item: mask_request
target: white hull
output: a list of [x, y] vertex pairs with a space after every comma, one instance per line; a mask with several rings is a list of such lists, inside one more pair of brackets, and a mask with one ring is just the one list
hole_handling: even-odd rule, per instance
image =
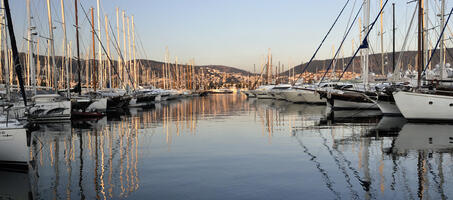
[[89, 112], [105, 112], [107, 109], [107, 98], [92, 99], [87, 97], [80, 97], [74, 99], [75, 101], [83, 103], [84, 102], [91, 102], [89, 105], [84, 111]]
[[89, 105], [91, 106], [88, 106], [86, 110], [92, 112], [90, 111], [94, 111], [105, 112], [107, 109], [107, 98], [99, 98], [101, 99], [96, 99], [92, 101], [94, 102]]
[[419, 93], [398, 91], [400, 92], [393, 93], [396, 104], [404, 117], [410, 120], [453, 120], [453, 97], [449, 96], [445, 96]]
[[69, 101], [62, 101], [58, 102], [41, 102], [37, 103], [32, 107], [30, 109], [30, 114], [29, 116], [32, 121], [47, 121], [66, 120], [70, 120], [71, 118], [71, 102]]
[[27, 165], [30, 159], [29, 156], [29, 149], [27, 145], [27, 138], [26, 129], [22, 128], [13, 128], [9, 129], [0, 129], [0, 164], [26, 165]]
[[285, 98], [280, 94], [284, 91], [282, 90], [272, 90], [267, 93], [274, 99], [280, 100], [284, 100]]
[[273, 99], [273, 98], [270, 94], [269, 95], [267, 91], [256, 91], [256, 97], [259, 99]]
[[321, 99], [319, 93], [315, 92], [317, 91], [299, 90], [287, 90], [289, 91], [282, 92], [281, 95], [285, 97], [285, 99], [291, 102], [298, 103], [306, 103], [321, 104], [325, 104], [326, 102], [326, 100], [325, 99]]

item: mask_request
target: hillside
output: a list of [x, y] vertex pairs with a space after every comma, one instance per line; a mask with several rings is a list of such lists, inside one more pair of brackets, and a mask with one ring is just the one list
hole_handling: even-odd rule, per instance
[[[403, 52], [401, 64], [405, 70], [410, 66], [413, 70], [416, 63], [416, 59], [417, 51], [407, 51]], [[382, 67], [381, 54], [372, 54], [369, 58], [370, 62], [369, 64], [370, 68], [370, 72], [373, 72], [377, 74], [380, 74], [382, 70], [381, 67]], [[319, 70], [323, 70], [327, 68], [332, 59], [328, 59], [326, 60], [314, 60], [310, 65], [309, 69], [306, 70], [310, 72], [315, 72]], [[388, 73], [392, 70], [392, 53], [390, 52], [384, 54], [385, 72]], [[353, 64], [349, 67], [347, 71], [352, 71], [354, 68], [354, 72], [361, 72], [360, 62], [360, 58], [359, 56], [354, 59]], [[342, 65], [346, 66], [352, 57], [348, 57], [343, 59], [341, 58], [336, 60], [336, 69], [343, 69]], [[449, 48], [446, 52], [446, 62], [450, 64], [453, 60], [453, 49]], [[439, 51], [437, 50], [434, 55], [432, 59], [431, 65], [434, 67], [439, 61]], [[307, 63], [303, 63], [294, 67], [294, 71], [297, 73], [300, 73]], [[397, 61], [401, 52], [395, 52], [395, 58]], [[282, 73], [284, 75], [288, 74], [288, 70]]]

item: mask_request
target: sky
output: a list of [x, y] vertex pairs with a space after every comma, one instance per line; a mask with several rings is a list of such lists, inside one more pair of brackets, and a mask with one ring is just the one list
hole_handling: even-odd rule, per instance
[[[164, 61], [167, 47], [172, 63], [178, 57], [178, 63], [186, 63], [193, 59], [196, 65], [209, 65], [213, 64], [230, 66], [251, 71], [258, 70], [269, 50], [272, 54], [274, 65], [280, 62], [286, 68], [309, 60], [336, 17], [347, 0], [171, 0], [100, 0], [100, 15], [107, 15], [110, 23], [109, 28], [111, 38], [116, 37], [120, 42], [122, 49], [123, 37], [121, 11], [125, 11], [126, 16], [134, 16], [137, 57], [155, 60]], [[397, 30], [397, 50], [401, 48], [415, 5], [401, 0], [390, 0], [384, 11], [383, 25], [384, 41], [384, 51], [391, 51], [392, 12], [391, 4], [396, 2]], [[331, 58], [338, 47], [348, 26], [361, 6], [362, 0], [351, 0], [332, 32], [317, 55], [316, 59]], [[40, 36], [40, 53], [46, 54], [47, 49], [45, 37], [49, 36], [46, 0], [31, 0], [32, 23]], [[27, 21], [26, 0], [10, 0], [14, 23], [20, 50], [26, 52]], [[60, 0], [50, 0], [55, 36], [55, 44], [57, 54], [62, 54], [63, 37]], [[79, 14], [82, 56], [86, 56], [91, 44], [90, 24], [81, 7], [79, 7]], [[75, 55], [74, 0], [63, 0], [65, 11], [68, 40], [73, 43], [71, 47], [73, 55]], [[358, 18], [339, 55], [350, 56], [359, 44], [359, 29]], [[369, 38], [374, 53], [381, 52], [379, 36], [380, 20]], [[431, 27], [438, 26], [438, 20], [434, 16], [438, 10], [438, 0], [430, 0], [428, 12], [431, 16]], [[88, 13], [90, 7], [94, 6], [95, 24], [97, 29], [97, 16], [96, 0], [80, 0], [81, 5]], [[379, 0], [371, 0], [371, 21], [375, 18], [379, 10]], [[116, 32], [116, 8], [120, 9], [120, 38]], [[106, 45], [104, 16], [102, 18], [101, 37]], [[415, 49], [415, 30], [410, 35], [409, 46]], [[452, 5], [447, 1], [447, 14]], [[112, 41], [110, 48], [115, 53]], [[359, 13], [359, 18], [363, 21], [363, 15]], [[112, 57], [116, 59], [117, 54], [112, 53]], [[431, 35], [434, 44], [435, 34]]]

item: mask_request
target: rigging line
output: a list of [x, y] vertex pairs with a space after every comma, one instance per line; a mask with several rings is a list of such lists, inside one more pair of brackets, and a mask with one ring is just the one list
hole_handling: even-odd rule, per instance
[[321, 168], [321, 163], [315, 159], [318, 158], [310, 152], [309, 151], [309, 150], [303, 143], [297, 135], [295, 135], [295, 137], [300, 146], [303, 148], [303, 152], [309, 156], [310, 158], [309, 160], [315, 164], [316, 166], [316, 167], [321, 174], [325, 183], [327, 187], [337, 198], [337, 199], [341, 199], [340, 194], [336, 191], [335, 191], [333, 187], [334, 183], [329, 176], [327, 171], [325, 169]]
[[302, 71], [299, 75], [297, 79], [294, 81], [292, 85], [294, 86], [297, 81], [298, 80], [300, 79], [302, 75], [307, 69], [310, 65], [313, 60], [324, 43], [330, 33], [334, 27], [340, 17], [348, 4], [349, 4], [350, 0], [347, 0], [347, 1], [343, 7], [339, 14], [336, 18], [334, 22], [330, 28], [327, 33], [322, 40], [320, 44], [314, 53], [309, 61], [305, 66]]
[[[341, 171], [345, 177], [345, 180], [348, 185], [348, 187], [350, 190], [355, 199], [359, 199], [359, 197], [357, 193], [354, 189], [352, 184], [351, 181], [350, 175], [348, 173], [344, 164], [344, 163], [342, 164], [338, 157], [339, 156], [334, 155], [333, 151], [332, 150], [327, 144], [327, 140], [322, 134], [320, 130], [317, 132], [323, 141], [323, 145], [327, 150], [332, 158], [333, 158], [338, 169], [341, 170]], [[361, 181], [359, 178], [358, 180], [361, 182]]]
[[[340, 44], [334, 56], [331, 60], [325, 72], [320, 80], [318, 84], [318, 88], [322, 82], [335, 61], [336, 58], [340, 52], [341, 49], [347, 37], [354, 26], [354, 24], [362, 10], [364, 4], [363, 2], [356, 14], [353, 21], [350, 25]], [[334, 71], [333, 73], [335, 73]]]
[[139, 41], [140, 45], [141, 46], [143, 51], [144, 51], [145, 57], [146, 58], [150, 59], [149, 58], [147, 54], [143, 45], [143, 43], [141, 37], [138, 33], [139, 32], [135, 26], [134, 25], [135, 31], [136, 29], [135, 34]]
[[[110, 56], [107, 55], [107, 57], [112, 67], [117, 75], [119, 76], [119, 73], [118, 73], [116, 68], [114, 66], [116, 65], [114, 65], [112, 60], [111, 60]], [[82, 4], [80, 4], [83, 11], [87, 19], [89, 19], [85, 9], [84, 8]], [[101, 46], [104, 51], [105, 54], [106, 52], [105, 48], [104, 46], [101, 41]], [[94, 33], [99, 41], [100, 41], [100, 39], [97, 33], [96, 32], [95, 30]], [[118, 78], [124, 87], [124, 83], [123, 80], [121, 80], [118, 76]], [[92, 22], [88, 20], [90, 24], [91, 25], [93, 26]], [[135, 88], [133, 88], [134, 90], [135, 92]], [[130, 81], [132, 82], [131, 79]], [[94, 51], [93, 53], [95, 53]]]
[[369, 28], [369, 30], [365, 36], [361, 46], [359, 46], [354, 54], [350, 60], [347, 66], [343, 71], [340, 77], [337, 82], [339, 82], [351, 64], [353, 60], [356, 56], [359, 51], [360, 51], [361, 47], [363, 44], [368, 43], [368, 37], [377, 21], [378, 20], [380, 15], [382, 14], [383, 10], [387, 4], [388, 2], [388, 0], [386, 0], [381, 9], [380, 10], [380, 11]]
[[[119, 45], [120, 44], [117, 39], [115, 33], [111, 24], [110, 21], [108, 23], [111, 31], [111, 35], [112, 35], [114, 40], [113, 47], [114, 45], [116, 52], [117, 50], [117, 55], [118, 55], [122, 62], [126, 63], [126, 61], [125, 61], [121, 51], [121, 47], [117, 45]], [[127, 67], [124, 67], [128, 75], [129, 80], [133, 86], [134, 86], [134, 83], [130, 74], [130, 72]], [[134, 87], [134, 91], [135, 91], [135, 87]]]
[[121, 46], [120, 48], [119, 43], [116, 37], [115, 32], [113, 29], [113, 27], [111, 25], [110, 20], [108, 23], [114, 40], [114, 45], [113, 45], [116, 51], [118, 56], [120, 57], [122, 62], [126, 62], [124, 60], [124, 58], [121, 51]]
[[436, 174], [436, 173], [433, 169], [433, 167], [429, 159], [428, 161], [427, 159], [426, 163], [428, 171], [432, 176], [432, 180], [436, 183], [436, 188], [437, 192], [441, 195], [442, 198], [440, 199], [446, 199], [445, 192], [444, 194], [443, 184], [444, 182], [442, 181], [443, 177], [441, 177], [441, 172], [439, 171], [440, 172]]
[[400, 66], [402, 61], [403, 57], [408, 41], [408, 40], [412, 27], [415, 17], [417, 10], [417, 6], [415, 6], [414, 13], [413, 11], [412, 17], [406, 32], [404, 41], [398, 56], [398, 59], [395, 66], [395, 70], [393, 73], [396, 74], [395, 71], [400, 71], [399, 74], [401, 71], [402, 70]]
[[[349, 16], [347, 24], [350, 24], [351, 23], [351, 19], [353, 15], [354, 12], [353, 12], [355, 8], [356, 4], [356, 1], [358, 0], [355, 0], [353, 6], [351, 10], [350, 16]], [[344, 37], [347, 33], [348, 28], [346, 27], [344, 34]], [[363, 3], [362, 4], [363, 6]]]
[[[114, 41], [113, 45], [115, 50], [117, 51], [117, 54], [123, 63], [126, 63], [126, 61], [125, 61], [121, 51], [121, 47], [117, 45], [119, 45], [119, 43], [116, 37], [115, 32], [112, 27], [110, 21], [108, 22]], [[126, 71], [128, 75], [129, 80], [133, 85], [132, 78], [129, 71], [127, 67], [124, 66], [124, 68]], [[118, 74], [117, 74], [118, 76], [120, 75]], [[134, 89], [135, 91], [135, 88]]]
[[[444, 26], [436, 43], [436, 45], [435, 45], [433, 50], [432, 51], [431, 55], [423, 70], [422, 74], [423, 75], [421, 76], [426, 75], [425, 72], [434, 55], [434, 53], [435, 53], [440, 42], [440, 40], [441, 40], [448, 23], [453, 12], [453, 7], [450, 11], [450, 12]], [[441, 79], [443, 78], [442, 76]]]

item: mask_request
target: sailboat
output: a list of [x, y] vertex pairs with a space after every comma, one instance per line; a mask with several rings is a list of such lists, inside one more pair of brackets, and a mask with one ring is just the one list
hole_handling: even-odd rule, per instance
[[[421, 87], [421, 80], [423, 61], [421, 45], [422, 47], [422, 36], [420, 32], [419, 37], [419, 49], [418, 53], [419, 63], [419, 72], [418, 83], [419, 87], [410, 91], [398, 91], [393, 93], [396, 104], [404, 117], [409, 120], [436, 121], [449, 121], [453, 120], [453, 93], [450, 91], [441, 89], [437, 84], [433, 86], [428, 86], [427, 88]], [[444, 18], [445, 0], [442, 0], [441, 11], [441, 35], [435, 47], [436, 48], [440, 41], [441, 61], [443, 63], [443, 53], [444, 31], [453, 11], [453, 7], [451, 10], [445, 23]], [[441, 63], [440, 81], [439, 81], [442, 86], [442, 80], [445, 80], [445, 65]], [[420, 2], [419, 7], [419, 15], [424, 12]], [[427, 67], [436, 50], [434, 49], [431, 56], [426, 65]], [[421, 17], [419, 17], [419, 30], [422, 29]]]
[[[387, 77], [390, 83], [381, 84], [376, 87], [377, 98], [370, 98], [370, 100], [376, 103], [381, 111], [383, 115], [401, 115], [401, 112], [397, 106], [393, 94], [395, 91], [408, 90], [413, 87], [414, 78], [415, 76], [410, 77], [412, 73], [401, 73], [401, 63], [402, 57], [407, 46], [408, 40], [417, 11], [418, 6], [415, 7], [411, 20], [408, 27], [404, 41], [402, 45], [402, 48], [398, 57], [398, 60], [395, 59], [395, 4], [393, 4], [393, 60], [392, 58], [393, 66], [393, 74]], [[425, 21], [429, 21], [427, 19], [428, 14], [424, 16], [426, 17]], [[428, 6], [429, 1], [425, 1]]]
[[80, 59], [79, 38], [78, 15], [78, 5], [77, 0], [75, 0], [75, 17], [76, 27], [75, 25], [76, 33], [77, 60], [78, 84], [73, 90], [79, 94], [75, 95], [72, 95], [71, 98], [72, 107], [71, 112], [73, 118], [82, 118], [86, 119], [99, 118], [105, 115], [105, 113], [107, 110], [107, 98], [93, 98], [89, 95], [81, 95], [82, 90], [81, 85], [81, 66]]
[[[299, 103], [318, 104], [326, 104], [326, 100], [322, 98], [321, 98], [320, 94], [316, 91], [317, 87], [314, 85], [296, 85], [288, 89], [280, 92], [280, 95], [284, 97], [287, 100], [294, 103]], [[330, 85], [327, 84], [322, 84], [324, 85], [320, 88], [325, 87]]]
[[[64, 97], [58, 93], [57, 76], [54, 72], [54, 86], [55, 94], [37, 94], [36, 89], [36, 82], [34, 81], [32, 82], [33, 92], [34, 95], [31, 99], [31, 105], [28, 116], [29, 120], [35, 122], [44, 122], [55, 121], [70, 120], [71, 116], [71, 102], [68, 97]], [[49, 32], [50, 44], [52, 57], [51, 61], [56, 71], [55, 55], [53, 30], [51, 8], [50, 1], [47, 1], [48, 10]], [[33, 35], [31, 32], [31, 16], [29, 12], [29, 35]], [[30, 70], [32, 71], [31, 75], [35, 76], [35, 69], [34, 65]], [[32, 60], [32, 63], [34, 63], [33, 59], [33, 55], [29, 55]], [[31, 79], [36, 81], [36, 77], [32, 77]], [[33, 44], [31, 41], [31, 47]], [[31, 9], [26, 9], [29, 11]]]
[[[362, 51], [363, 55], [361, 60], [362, 68], [362, 76], [363, 84], [348, 84], [343, 86], [318, 90], [318, 92], [322, 98], [326, 98], [328, 104], [333, 110], [356, 109], [379, 109], [375, 103], [368, 98], [376, 95], [374, 90], [373, 92], [373, 85], [369, 84], [369, 52], [368, 37], [378, 18], [382, 13], [383, 9], [388, 1], [381, 7], [380, 11], [372, 23], [370, 24], [370, 0], [364, 0], [362, 6], [364, 9], [363, 15], [364, 15], [365, 30], [364, 31], [366, 34], [362, 43], [357, 49], [344, 70], [339, 79], [341, 79], [344, 73], [351, 64], [359, 51]], [[351, 25], [335, 55], [336, 56], [340, 51], [345, 38], [349, 32]], [[326, 71], [324, 76], [326, 75], [333, 61], [333, 59]]]
[[[9, 114], [9, 110], [13, 104], [4, 104], [3, 107], [6, 112], [0, 115], [0, 170], [21, 171], [28, 171], [28, 165], [30, 160], [29, 153], [29, 135], [23, 125], [13, 118], [10, 118]], [[17, 75], [23, 100], [25, 106], [27, 106], [27, 102], [22, 74], [22, 67], [20, 63], [18, 51], [12, 23], [11, 12], [9, 9], [9, 5], [8, 0], [3, 0], [3, 6], [6, 17], [13, 56], [13, 60]]]

